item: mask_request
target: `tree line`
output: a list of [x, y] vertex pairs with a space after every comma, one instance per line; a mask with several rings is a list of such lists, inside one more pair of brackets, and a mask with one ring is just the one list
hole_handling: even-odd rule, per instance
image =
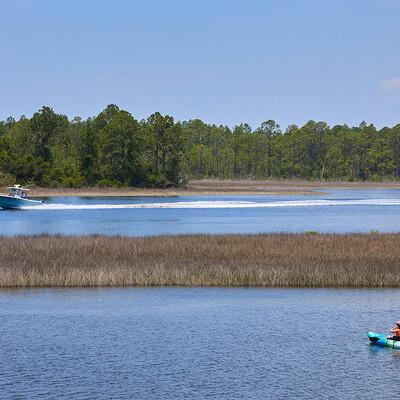
[[145, 119], [138, 121], [128, 112], [115, 105], [109, 105], [95, 117], [84, 120], [78, 116], [69, 121], [66, 115], [55, 113], [50, 107], [43, 107], [29, 119], [23, 116], [17, 121], [12, 117], [0, 122], [0, 184], [29, 183], [52, 187], [111, 186], [163, 187], [182, 185], [189, 179], [198, 178], [235, 179], [276, 179], [299, 178], [313, 180], [398, 180], [400, 176], [400, 125], [378, 129], [363, 122], [358, 126], [336, 125], [330, 128], [326, 122], [309, 121], [302, 127], [291, 125], [283, 132], [275, 121], [267, 120], [254, 130], [247, 124], [243, 123], [232, 128], [205, 123], [198, 119], [176, 123], [173, 117], [156, 112]]

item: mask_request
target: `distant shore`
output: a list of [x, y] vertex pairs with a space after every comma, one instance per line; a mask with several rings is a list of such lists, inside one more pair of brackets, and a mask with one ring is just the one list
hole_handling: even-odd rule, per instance
[[[259, 195], [272, 196], [282, 195], [286, 196], [291, 195], [324, 195], [326, 190], [345, 189], [400, 189], [400, 183], [394, 182], [349, 182], [327, 181], [309, 181], [293, 180], [271, 181], [237, 180], [192, 180], [185, 187], [179, 188], [154, 189], [134, 188], [130, 187], [124, 188], [105, 188], [101, 187], [69, 188], [44, 188], [34, 187], [32, 191], [31, 197], [74, 196], [94, 197], [99, 196], [121, 197], [125, 196], [142, 197], [190, 196], [225, 195], [235, 196], [238, 195]], [[1, 193], [5, 192], [7, 188], [2, 188]]]
[[281, 190], [288, 189], [316, 190], [331, 189], [379, 189], [396, 188], [400, 189], [400, 182], [392, 181], [384, 181], [380, 182], [368, 181], [356, 181], [352, 182], [348, 181], [335, 181], [315, 180], [315, 181], [291, 179], [283, 180], [251, 180], [247, 179], [243, 180], [223, 180], [203, 179], [201, 180], [191, 180], [188, 185], [189, 188], [220, 188], [218, 189], [227, 188], [244, 189], [248, 188], [257, 189], [277, 189]]
[[96, 236], [66, 236], [0, 237], [0, 288], [45, 287], [197, 286], [244, 287], [361, 287], [369, 288], [400, 287], [400, 234], [354, 234], [340, 235], [309, 233], [301, 234], [215, 235], [162, 236], [139, 238]]
[[37, 188], [32, 191], [31, 197], [46, 197], [69, 196], [96, 197], [153, 197], [188, 196], [206, 196], [223, 195], [228, 196], [251, 195], [274, 196], [307, 195], [323, 195], [327, 193], [315, 190], [289, 189], [284, 189], [236, 188], [226, 188], [222, 189], [214, 188], [173, 188], [159, 189], [125, 188], [98, 188], [73, 188], [69, 189], [61, 188], [52, 189], [42, 188]]

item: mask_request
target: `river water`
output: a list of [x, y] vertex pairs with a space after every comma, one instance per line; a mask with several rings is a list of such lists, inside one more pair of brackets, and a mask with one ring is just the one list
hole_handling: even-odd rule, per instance
[[173, 288], [117, 288], [92, 290], [80, 289], [0, 290], [0, 399], [284, 399], [374, 399], [397, 398], [400, 351], [370, 345], [366, 334], [368, 330], [386, 332], [399, 317], [398, 290], [271, 289]]
[[227, 233], [298, 232], [311, 231], [336, 233], [377, 231], [382, 232], [400, 232], [400, 189], [368, 189], [366, 190], [329, 190], [326, 195], [255, 196], [194, 196], [141, 198], [137, 197], [58, 197], [46, 198], [44, 206], [28, 207], [23, 210], [0, 210], [0, 235], [40, 234], [44, 233], [68, 235], [73, 234], [94, 234], [140, 236], [165, 234], [210, 233], [220, 234]]
[[[383, 399], [397, 396], [397, 372], [400, 364], [400, 351], [370, 346], [366, 331], [386, 332], [400, 316], [397, 290], [164, 288], [88, 289], [58, 289], [0, 290], [0, 399], [276, 399]], [[212, 196], [156, 198], [107, 198], [57, 197], [45, 199], [45, 205], [30, 209], [0, 212], [0, 235], [40, 234], [95, 234], [141, 236], [162, 234], [213, 233], [301, 232], [311, 230], [322, 232], [400, 232], [400, 190], [330, 190], [326, 196]]]

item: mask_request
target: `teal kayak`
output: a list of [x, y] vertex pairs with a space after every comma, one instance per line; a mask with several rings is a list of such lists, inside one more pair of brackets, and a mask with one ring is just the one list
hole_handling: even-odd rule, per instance
[[368, 336], [372, 344], [384, 347], [388, 347], [396, 349], [400, 349], [400, 341], [391, 340], [386, 338], [387, 335], [380, 334], [372, 332], [368, 332]]

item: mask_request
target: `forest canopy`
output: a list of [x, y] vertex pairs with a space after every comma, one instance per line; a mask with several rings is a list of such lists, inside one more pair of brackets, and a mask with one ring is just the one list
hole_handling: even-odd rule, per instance
[[324, 122], [309, 121], [303, 126], [289, 125], [284, 133], [275, 121], [267, 120], [254, 130], [246, 123], [231, 127], [206, 124], [198, 119], [181, 122], [176, 122], [172, 116], [155, 113], [138, 122], [131, 114], [115, 105], [109, 105], [96, 116], [84, 120], [78, 116], [69, 121], [66, 115], [55, 113], [50, 107], [43, 107], [29, 119], [23, 116], [17, 121], [12, 116], [0, 122], [0, 184], [31, 183], [52, 187], [113, 186], [158, 187], [178, 186], [193, 178], [242, 179], [275, 179], [298, 178], [312, 180], [398, 180], [400, 176], [400, 124], [378, 130], [371, 124], [362, 123], [356, 127], [337, 125], [330, 127]]

